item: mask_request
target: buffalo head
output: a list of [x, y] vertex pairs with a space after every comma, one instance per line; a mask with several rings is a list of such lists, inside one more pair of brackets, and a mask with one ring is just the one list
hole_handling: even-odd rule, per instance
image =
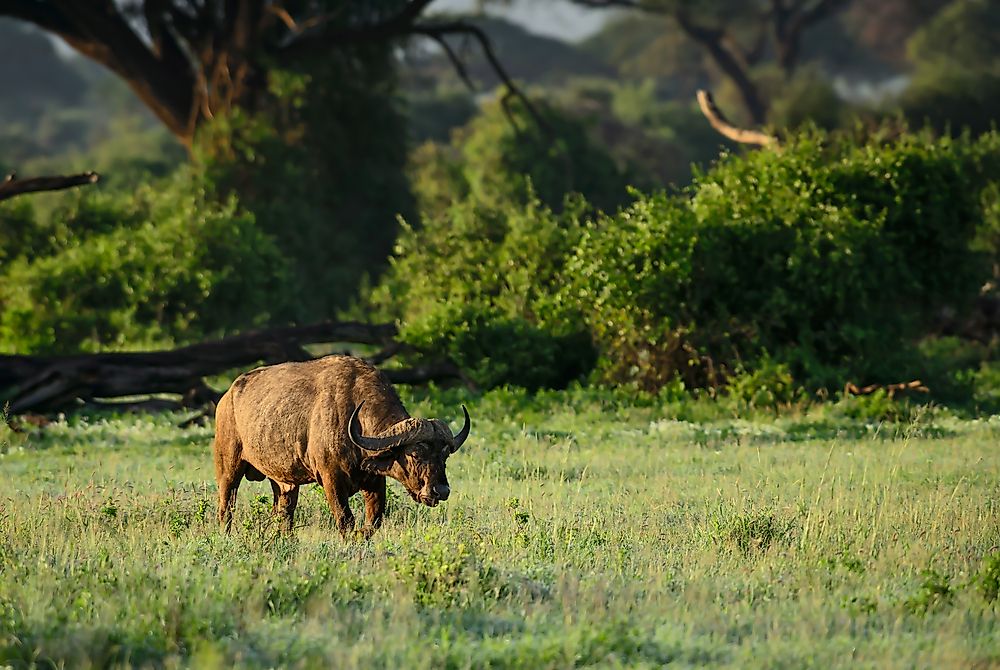
[[450, 488], [446, 475], [446, 459], [460, 448], [469, 435], [471, 423], [467, 409], [462, 406], [465, 419], [464, 426], [455, 436], [445, 423], [437, 419], [424, 419], [408, 418], [395, 424], [376, 436], [363, 436], [359, 415], [364, 402], [360, 402], [353, 412], [348, 425], [348, 432], [351, 440], [364, 454], [361, 466], [366, 472], [391, 477], [402, 483], [413, 500], [433, 507], [450, 496]]

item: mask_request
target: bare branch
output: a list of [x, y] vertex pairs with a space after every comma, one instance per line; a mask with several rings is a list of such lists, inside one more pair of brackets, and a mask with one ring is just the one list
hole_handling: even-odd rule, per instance
[[697, 97], [701, 110], [711, 124], [720, 134], [738, 143], [758, 145], [764, 147], [779, 147], [779, 142], [778, 138], [759, 131], [741, 129], [731, 124], [717, 107], [710, 93], [704, 90], [697, 91]]
[[880, 389], [885, 390], [888, 398], [892, 399], [897, 392], [904, 392], [911, 391], [923, 393], [929, 393], [929, 388], [919, 380], [912, 380], [914, 381], [882, 385], [883, 384], [872, 384], [864, 387], [860, 387], [849, 381], [845, 384], [844, 395], [869, 395]]
[[[488, 63], [507, 90], [509, 95], [518, 98], [539, 128], [551, 135], [552, 131], [550, 126], [529, 98], [513, 80], [497, 56], [490, 39], [482, 28], [466, 21], [457, 20], [440, 23], [424, 23], [411, 26], [408, 33], [418, 35], [424, 35], [441, 43], [447, 35], [465, 35], [473, 38], [479, 45]], [[463, 76], [463, 66], [458, 75]], [[454, 55], [447, 51], [450, 59]]]
[[73, 187], [95, 183], [99, 180], [99, 175], [93, 171], [80, 174], [64, 176], [45, 176], [19, 180], [13, 172], [0, 183], [0, 201], [15, 197], [23, 194], [35, 192], [64, 190]]
[[[401, 11], [382, 21], [364, 25], [340, 29], [320, 31], [308, 36], [303, 35], [286, 46], [286, 50], [293, 50], [315, 41], [321, 41], [332, 44], [370, 43], [410, 34], [412, 26], [423, 12], [434, 0], [411, 0]], [[315, 27], [328, 22], [331, 16], [324, 15], [313, 20], [311, 27]], [[299, 25], [299, 33], [304, 32], [304, 27]]]
[[798, 62], [801, 45], [802, 35], [806, 28], [813, 24], [825, 19], [850, 2], [850, 0], [818, 0], [812, 3], [807, 0], [800, 0], [789, 8], [783, 8], [780, 2], [775, 5], [779, 8], [774, 13], [775, 27], [775, 45], [779, 64], [788, 77], [793, 73]]
[[475, 85], [470, 76], [467, 67], [449, 43], [446, 38], [440, 35], [432, 35], [431, 37], [442, 49], [452, 65], [461, 80], [471, 91], [475, 91]]

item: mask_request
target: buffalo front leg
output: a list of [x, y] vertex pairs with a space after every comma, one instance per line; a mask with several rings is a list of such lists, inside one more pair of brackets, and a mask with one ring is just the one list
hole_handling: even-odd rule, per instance
[[294, 514], [297, 504], [299, 487], [295, 485], [279, 483], [273, 480], [269, 480], [271, 484], [274, 499], [273, 512], [279, 521], [282, 532], [291, 532], [294, 524]]
[[365, 505], [366, 522], [362, 532], [366, 538], [371, 537], [377, 529], [381, 526], [386, 506], [386, 483], [384, 477], [379, 477], [377, 481], [366, 488], [362, 489], [362, 493]]
[[323, 477], [322, 483], [328, 504], [341, 535], [346, 539], [352, 534], [355, 524], [355, 520], [349, 506], [349, 498], [346, 485], [335, 477]]
[[231, 469], [217, 474], [218, 492], [218, 516], [220, 524], [226, 533], [230, 532], [232, 523], [233, 511], [240, 483], [243, 477], [243, 468]]

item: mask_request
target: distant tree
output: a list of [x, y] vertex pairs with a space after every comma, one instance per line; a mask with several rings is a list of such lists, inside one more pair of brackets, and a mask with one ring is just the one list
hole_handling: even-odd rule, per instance
[[45, 108], [55, 105], [68, 106], [79, 104], [85, 95], [87, 83], [78, 71], [71, 67], [57, 54], [53, 43], [23, 25], [13, 21], [0, 19], [0, 80], [3, 84], [4, 92], [0, 97], [0, 116], [5, 124], [29, 121]]
[[[487, 16], [470, 16], [464, 20], [489, 34], [497, 56], [501, 59], [507, 72], [516, 79], [531, 84], [563, 84], [568, 77], [605, 77], [614, 74], [606, 60], [562, 40], [534, 34], [525, 28], [502, 18]], [[470, 49], [466, 36], [457, 35], [445, 38], [456, 54], [462, 55], [466, 71], [471, 79], [483, 87], [491, 88], [503, 84], [486, 58]], [[453, 77], [454, 70], [444, 52], [413, 49], [409, 55], [408, 64], [419, 73], [432, 73], [438, 81]]]
[[517, 89], [503, 70], [486, 35], [479, 27], [454, 19], [431, 21], [422, 18], [431, 0], [9, 0], [0, 0], [0, 15], [27, 22], [59, 37], [80, 53], [114, 71], [197, 159], [223, 196], [235, 192], [266, 232], [274, 236], [297, 274], [289, 304], [274, 310], [280, 320], [324, 317], [350, 301], [362, 276], [379, 272], [395, 238], [397, 213], [407, 213], [413, 204], [404, 174], [407, 149], [406, 121], [398, 102], [396, 79], [397, 47], [412, 36], [438, 41], [461, 67], [445, 39], [454, 35], [469, 35], [511, 90]]
[[1000, 120], [1000, 6], [994, 0], [955, 0], [916, 32], [907, 45], [907, 54], [913, 66], [912, 82], [902, 96], [901, 104], [906, 115], [913, 124], [929, 123], [939, 131], [950, 130], [957, 133], [967, 129], [977, 133], [987, 131]]
[[[535, 200], [555, 211], [560, 211], [568, 193], [580, 193], [596, 208], [612, 211], [629, 199], [627, 187], [632, 179], [605, 147], [594, 142], [586, 123], [572, 114], [550, 105], [539, 108], [548, 131], [534, 124], [522, 105], [512, 105], [505, 111], [497, 104], [489, 104], [465, 126], [454, 131], [448, 145], [426, 143], [413, 152], [411, 170], [414, 186], [423, 215], [442, 215], [455, 200], [462, 199], [485, 206], [502, 207]], [[552, 132], [556, 139], [550, 142], [546, 137], [546, 132]]]
[[591, 53], [602, 58], [617, 68], [620, 78], [635, 81], [656, 81], [658, 95], [666, 98], [683, 97], [689, 101], [695, 91], [706, 86], [711, 77], [705, 53], [682, 32], [671, 27], [669, 17], [628, 12], [610, 21], [599, 31], [584, 42], [584, 48]]
[[421, 34], [437, 40], [445, 35], [461, 33], [477, 35], [475, 30], [461, 23], [421, 23], [417, 21], [432, 0], [342, 0], [273, 2], [269, 0], [96, 0], [88, 3], [71, 0], [0, 0], [0, 15], [25, 21], [62, 38], [68, 45], [118, 74], [178, 138], [189, 145], [200, 124], [237, 107], [253, 108], [267, 92], [269, 70], [282, 68], [306, 57], [322, 57], [333, 50], [389, 43], [395, 39]]
[[666, 16], [689, 38], [701, 46], [709, 55], [714, 64], [734, 85], [751, 120], [758, 125], [766, 121], [769, 102], [761, 85], [753, 76], [752, 69], [766, 60], [774, 61], [786, 79], [791, 79], [800, 63], [804, 35], [806, 31], [848, 5], [851, 0], [574, 0], [575, 4], [598, 8], [629, 8]]
[[905, 69], [907, 65], [906, 44], [910, 37], [936, 15], [941, 10], [955, 0], [853, 0], [843, 13], [844, 22], [854, 38], [855, 42], [878, 55], [885, 62], [898, 69]]

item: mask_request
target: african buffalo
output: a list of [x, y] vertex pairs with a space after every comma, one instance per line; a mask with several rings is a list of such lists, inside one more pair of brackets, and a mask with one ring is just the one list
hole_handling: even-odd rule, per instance
[[219, 496], [218, 518], [228, 533], [231, 526], [233, 506], [242, 477], [255, 481], [270, 480], [274, 496], [274, 509], [285, 529], [291, 529], [300, 485], [315, 482], [321, 485], [341, 534], [346, 536], [354, 530], [354, 518], [347, 502], [358, 490], [363, 494], [366, 512], [365, 536], [380, 526], [386, 503], [386, 475], [400, 481], [414, 500], [433, 507], [449, 497], [450, 490], [445, 471], [447, 458], [465, 442], [470, 432], [470, 417], [464, 405], [465, 424], [456, 436], [441, 420], [411, 418], [385, 375], [363, 360], [347, 356], [329, 356], [315, 360], [262, 367], [239, 376], [219, 402], [216, 412], [216, 433], [213, 449]]

